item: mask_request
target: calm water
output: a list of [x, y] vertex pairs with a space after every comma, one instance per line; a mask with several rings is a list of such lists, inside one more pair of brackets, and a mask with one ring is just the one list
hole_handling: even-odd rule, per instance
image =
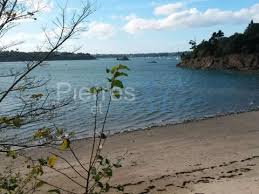
[[[112, 133], [126, 130], [130, 130], [164, 124], [180, 122], [191, 119], [195, 119], [225, 113], [249, 110], [259, 106], [259, 73], [245, 73], [226, 71], [209, 71], [182, 69], [176, 67], [177, 61], [173, 58], [170, 59], [166, 58], [155, 59], [159, 63], [155, 64], [147, 63], [147, 61], [154, 59], [133, 58], [132, 60], [124, 63], [130, 67], [130, 75], [125, 81], [126, 86], [135, 90], [130, 92], [135, 95], [134, 101], [123, 100], [114, 102], [113, 101], [107, 125], [107, 129]], [[73, 131], [79, 132], [80, 137], [91, 134], [93, 119], [91, 112], [93, 105], [93, 100], [80, 100], [78, 97], [78, 90], [83, 87], [90, 87], [96, 85], [101, 85], [105, 83], [105, 68], [118, 63], [115, 59], [102, 59], [94, 61], [67, 61], [49, 62], [49, 65], [38, 70], [35, 74], [43, 78], [52, 78], [49, 87], [55, 89], [57, 88], [57, 83], [64, 82], [68, 82], [76, 92], [75, 102], [61, 110], [54, 122], [61, 126]], [[13, 101], [9, 100], [2, 105], [1, 111], [6, 110], [10, 111], [15, 108]], [[33, 126], [28, 126], [24, 129], [17, 132], [20, 136], [28, 136], [35, 127]], [[15, 63], [1, 63], [0, 68], [1, 70], [18, 65]], [[2, 79], [2, 83], [6, 84], [7, 80]], [[102, 103], [104, 112], [105, 103]], [[52, 122], [40, 124], [47, 125]], [[103, 118], [101, 114], [99, 118]]]

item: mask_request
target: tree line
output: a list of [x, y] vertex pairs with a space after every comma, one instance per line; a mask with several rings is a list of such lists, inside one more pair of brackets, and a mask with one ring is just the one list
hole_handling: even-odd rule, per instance
[[236, 33], [229, 37], [225, 37], [224, 32], [221, 30], [217, 31], [219, 32], [214, 32], [209, 40], [204, 40], [199, 44], [198, 45], [196, 41], [192, 40], [188, 43], [191, 45], [191, 51], [182, 54], [182, 59], [183, 59], [212, 56], [215, 57], [219, 57], [232, 54], [251, 54], [258, 53], [259, 51], [259, 23], [255, 23], [254, 24], [253, 19], [243, 33]]
[[[24, 61], [38, 60], [40, 59], [48, 53], [49, 52], [28, 52], [10, 51], [3, 51], [1, 52], [0, 53], [0, 62], [5, 62]], [[61, 52], [53, 52], [48, 58], [47, 60], [49, 61], [56, 60], [92, 60], [96, 59], [95, 57], [88, 53], [79, 53]]]

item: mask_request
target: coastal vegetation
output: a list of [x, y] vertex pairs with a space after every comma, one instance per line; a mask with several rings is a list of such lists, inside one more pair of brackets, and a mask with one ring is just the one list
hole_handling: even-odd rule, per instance
[[259, 55], [258, 57], [259, 49], [259, 23], [254, 23], [252, 20], [246, 29], [245, 29], [244, 33], [236, 33], [229, 37], [225, 37], [223, 31], [214, 32], [209, 40], [204, 40], [198, 45], [196, 41], [192, 40], [189, 42], [191, 46], [191, 51], [181, 54], [182, 62], [177, 66], [184, 67], [202, 68], [223, 69], [250, 70], [255, 70], [259, 69]]

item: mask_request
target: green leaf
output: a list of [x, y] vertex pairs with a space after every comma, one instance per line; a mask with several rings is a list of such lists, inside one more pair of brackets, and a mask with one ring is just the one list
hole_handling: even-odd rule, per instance
[[128, 74], [123, 72], [116, 72], [114, 75], [115, 79], [117, 77], [125, 76], [128, 76]]
[[115, 90], [114, 92], [113, 90], [113, 94], [118, 100], [121, 96], [121, 95], [119, 91]]
[[120, 70], [130, 70], [127, 66], [120, 64], [116, 66], [114, 66], [112, 67], [111, 72], [113, 74]]
[[60, 190], [56, 189], [51, 189], [53, 190], [48, 190], [48, 193], [52, 193], [61, 194]]
[[97, 174], [93, 177], [96, 182], [99, 182], [101, 179], [101, 175], [99, 173]]
[[128, 67], [128, 66], [120, 64], [118, 66], [118, 70], [124, 70], [122, 69], [126, 70], [130, 70]]
[[111, 70], [112, 75], [113, 74], [118, 70], [118, 66], [113, 66]]
[[88, 92], [92, 94], [96, 94], [97, 92], [97, 91], [96, 87], [91, 87], [93, 88], [90, 88]]
[[113, 87], [124, 88], [122, 81], [118, 80], [113, 80], [112, 85], [112, 89]]
[[103, 171], [107, 177], [112, 177], [113, 173], [111, 168], [107, 167], [109, 168], [104, 168]]
[[101, 87], [93, 87], [89, 89], [88, 92], [92, 94], [97, 94], [101, 92], [102, 90], [103, 92], [103, 88]]

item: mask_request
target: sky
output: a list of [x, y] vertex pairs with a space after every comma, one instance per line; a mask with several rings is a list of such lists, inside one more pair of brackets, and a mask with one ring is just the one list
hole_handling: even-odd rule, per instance
[[[95, 0], [93, 7], [97, 10], [81, 25], [88, 30], [83, 32], [74, 39], [69, 41], [63, 48], [63, 51], [72, 51], [80, 47], [80, 52], [88, 52], [92, 54], [101, 53], [106, 54], [111, 53], [139, 53], [162, 52], [174, 52], [188, 50], [190, 46], [188, 43], [191, 39], [199, 42], [210, 37], [213, 32], [221, 29], [227, 37], [236, 32], [243, 32], [247, 25], [252, 19], [256, 22], [259, 22], [259, 0], [152, 0]], [[44, 38], [43, 27], [50, 31], [55, 30], [53, 26], [53, 21], [59, 12], [58, 6], [64, 7], [66, 0], [40, 0], [41, 12], [37, 17], [37, 20], [23, 21], [9, 32], [1, 44], [11, 41], [24, 41], [24, 43], [13, 48], [23, 51], [34, 51], [42, 42]], [[68, 0], [67, 7], [67, 13], [69, 19], [73, 12], [80, 10], [82, 0]], [[36, 0], [19, 0], [21, 3]]]

